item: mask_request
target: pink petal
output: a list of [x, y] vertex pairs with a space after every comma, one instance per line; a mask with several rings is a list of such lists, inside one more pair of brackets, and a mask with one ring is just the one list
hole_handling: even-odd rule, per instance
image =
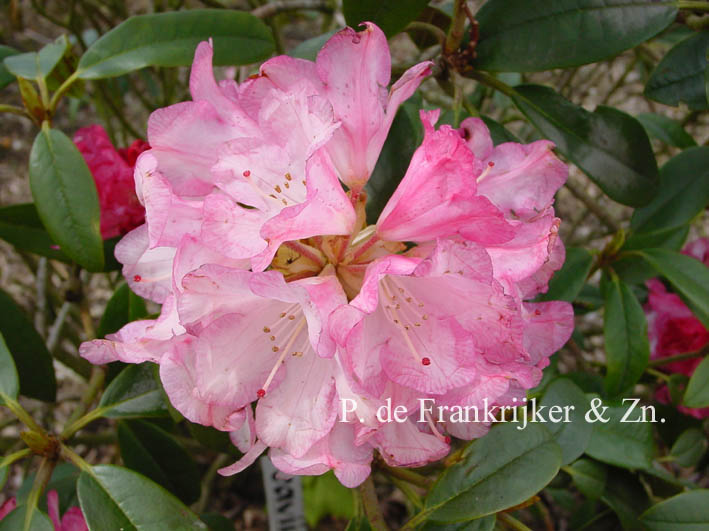
[[421, 431], [415, 422], [411, 418], [404, 423], [394, 422], [386, 423], [377, 433], [373, 440], [384, 461], [391, 466], [398, 466], [415, 467], [424, 465], [442, 458], [449, 453], [450, 446], [434, 435]]
[[218, 470], [219, 473], [224, 476], [228, 476], [236, 474], [251, 466], [267, 447], [265, 444], [260, 441], [256, 441], [249, 451], [245, 454], [238, 461], [231, 465]]
[[487, 160], [494, 148], [491, 136], [487, 127], [481, 118], [469, 117], [461, 122], [460, 127], [461, 134], [465, 140], [468, 147], [479, 161]]
[[561, 301], [552, 301], [539, 303], [523, 303], [526, 321], [524, 341], [526, 350], [531, 354], [533, 363], [550, 356], [564, 345], [571, 336], [574, 328], [574, 314], [572, 304]]
[[263, 214], [255, 209], [247, 209], [237, 204], [226, 196], [219, 194], [211, 194], [204, 199], [203, 221], [201, 227], [200, 239], [206, 244], [234, 259], [243, 258], [250, 258], [262, 252], [268, 244], [258, 235], [265, 220]]
[[459, 133], [446, 124], [435, 132], [434, 125], [438, 113], [422, 111], [421, 116], [425, 130], [425, 137], [422, 145], [415, 152], [405, 176], [383, 210], [377, 222], [377, 233], [382, 239], [394, 241], [425, 241], [437, 238], [459, 235], [471, 240], [489, 244], [505, 242], [512, 238], [513, 232], [500, 211], [486, 198], [476, 195], [476, 185], [473, 177], [474, 156], [465, 144]]

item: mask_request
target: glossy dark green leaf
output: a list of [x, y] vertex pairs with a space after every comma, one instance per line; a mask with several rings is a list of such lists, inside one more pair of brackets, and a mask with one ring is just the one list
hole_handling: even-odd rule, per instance
[[648, 531], [697, 531], [709, 528], [709, 489], [698, 489], [683, 493], [663, 501], [651, 507], [640, 516], [640, 520]]
[[45, 229], [38, 215], [34, 204], [28, 203], [8, 206], [0, 208], [0, 237], [18, 249], [31, 252], [49, 258], [69, 263], [69, 258], [58, 249]]
[[11, 47], [4, 45], [0, 45], [0, 89], [4, 88], [12, 82], [16, 77], [8, 71], [4, 64], [4, 59], [7, 57], [19, 54], [20, 52]]
[[[608, 407], [603, 416], [609, 422], [593, 421], [593, 432], [586, 451], [588, 455], [599, 461], [623, 468], [636, 469], [650, 468], [655, 449], [651, 424], [646, 422], [621, 422], [631, 403], [626, 401], [625, 403], [604, 403], [602, 407]], [[627, 420], [639, 420], [639, 408], [631, 413]], [[591, 412], [590, 419], [596, 419]]]
[[705, 407], [709, 406], [709, 357], [705, 357], [692, 374], [687, 385], [683, 400], [684, 404], [689, 407]]
[[379, 26], [387, 37], [391, 37], [404, 29], [408, 23], [416, 19], [428, 4], [428, 0], [390, 0], [386, 1], [376, 0], [343, 0], [343, 11], [347, 24], [356, 29], [362, 22], [372, 22]]
[[[16, 399], [19, 392], [19, 377], [11, 354], [7, 346], [2, 333], [0, 333], [0, 391], [12, 399]], [[0, 404], [2, 404], [2, 399], [0, 399]]]
[[707, 450], [707, 439], [704, 433], [700, 430], [696, 428], [691, 428], [684, 431], [677, 439], [673, 445], [670, 452], [670, 456], [674, 458], [673, 462], [684, 467], [693, 467], [698, 463]]
[[13, 358], [20, 384], [20, 394], [33, 398], [46, 401], [54, 401], [56, 392], [56, 383], [52, 359], [43, 341], [24, 312], [5, 291], [0, 290], [0, 331]]
[[214, 65], [237, 65], [253, 63], [267, 58], [274, 51], [274, 43], [271, 31], [261, 20], [246, 12], [233, 10], [192, 9], [186, 10], [133, 16], [108, 32], [92, 44], [79, 61], [78, 76], [85, 79], [113, 77], [149, 66], [187, 66], [192, 64], [195, 50], [199, 42], [213, 39], [215, 52]]
[[559, 0], [543, 2], [530, 2], [526, 0], [488, 0], [475, 16], [480, 24], [480, 37], [477, 47], [477, 67], [483, 70], [513, 72], [541, 71], [555, 68], [575, 66], [595, 62], [615, 55], [647, 40], [657, 34], [673, 22], [677, 13], [677, 3], [669, 0]]
[[702, 146], [687, 149], [668, 161], [660, 170], [660, 191], [653, 201], [646, 206], [635, 210], [631, 219], [631, 229], [635, 232], [648, 232], [677, 227], [690, 221], [700, 212], [704, 210], [709, 202], [709, 147]]
[[[562, 464], [564, 465], [572, 462], [584, 453], [592, 434], [593, 426], [584, 420], [584, 416], [588, 407], [588, 401], [583, 391], [568, 378], [558, 378], [549, 384], [540, 403], [542, 406], [546, 406], [546, 416], [550, 421], [546, 426], [562, 450]], [[570, 422], [566, 422], [567, 416], [566, 411]], [[552, 420], [561, 420], [556, 423]]]
[[423, 139], [423, 129], [418, 114], [421, 103], [420, 96], [414, 96], [399, 109], [395, 117], [379, 158], [370, 178], [365, 187], [367, 198], [366, 210], [368, 223], [374, 224], [391, 196], [408, 169], [408, 165], [414, 152]]
[[196, 464], [190, 455], [171, 435], [153, 424], [139, 420], [118, 422], [118, 437], [121, 454], [125, 466], [139, 472], [162, 486], [182, 500], [185, 504], [191, 504], [199, 498], [200, 492], [200, 475]]
[[154, 364], [144, 363], [139, 365], [131, 365], [125, 368], [111, 383], [106, 389], [100, 400], [99, 407], [108, 408], [104, 416], [111, 418], [151, 417], [168, 416], [168, 410], [163, 393], [156, 380]]
[[601, 463], [587, 459], [579, 459], [568, 467], [564, 468], [571, 476], [573, 483], [584, 496], [591, 499], [599, 499], [603, 494], [605, 489], [607, 476], [607, 467]]
[[36, 136], [31, 152], [29, 165], [30, 187], [39, 216], [52, 239], [60, 246], [62, 252], [90, 271], [101, 271], [104, 266], [103, 243], [100, 232], [100, 210], [97, 192], [93, 178], [83, 157], [71, 140], [59, 130], [43, 128]]
[[648, 137], [642, 125], [633, 117], [611, 107], [600, 106], [593, 112], [589, 112], [565, 99], [550, 88], [536, 85], [524, 85], [515, 88], [514, 102], [544, 136], [555, 142], [558, 150], [577, 165], [610, 197], [620, 203], [637, 207], [646, 205], [656, 196], [659, 180], [658, 169]]
[[308, 60], [315, 61], [318, 53], [324, 45], [338, 30], [333, 30], [327, 33], [305, 40], [299, 44], [288, 53], [289, 56]]
[[0, 520], [0, 531], [18, 531], [22, 530], [31, 531], [54, 531], [55, 529], [51, 521], [47, 515], [35, 508], [30, 521], [29, 529], [25, 527], [26, 517], [26, 506], [20, 505]]
[[78, 482], [78, 492], [81, 508], [90, 529], [103, 530], [120, 530], [127, 531], [168, 529], [173, 530], [206, 530], [207, 526], [174, 496], [152, 481], [137, 473], [121, 467], [110, 465], [92, 466], [92, 473], [82, 472]]
[[69, 45], [66, 36], [62, 35], [53, 42], [44, 46], [39, 52], [30, 52], [8, 56], [3, 59], [4, 66], [8, 71], [18, 77], [29, 79], [36, 79], [45, 78], [54, 68], [65, 53]]
[[475, 441], [464, 451], [461, 461], [448, 468], [434, 485], [425, 500], [424, 510], [431, 513], [429, 519], [438, 522], [460, 522], [482, 517], [521, 503], [541, 490], [557, 473], [561, 460], [561, 451], [548, 430], [540, 424], [530, 424], [523, 430], [518, 430], [518, 424], [507, 423], [493, 427], [487, 435]]
[[[689, 228], [689, 224], [683, 224], [675, 227], [631, 233], [622, 248], [623, 251], [638, 250], [660, 247], [673, 250], [680, 250], [687, 238]], [[614, 270], [616, 267], [616, 263], [614, 263]], [[658, 213], [659, 217], [663, 215]]]
[[605, 492], [601, 500], [612, 509], [620, 521], [624, 531], [645, 531], [637, 518], [651, 504], [648, 495], [636, 475], [626, 471], [610, 468]]
[[705, 327], [709, 328], [709, 269], [702, 262], [678, 252], [665, 249], [659, 248], [655, 249], [646, 249], [642, 251], [634, 251], [648, 263], [661, 275], [668, 280], [676, 292], [687, 302], [694, 313]]
[[107, 303], [97, 331], [97, 336], [102, 338], [106, 335], [117, 331], [126, 324], [137, 319], [144, 318], [147, 314], [145, 303], [143, 299], [132, 292], [126, 283], [122, 283], [116, 290]]
[[549, 283], [549, 290], [539, 298], [543, 301], [560, 300], [569, 302], [573, 302], [579, 294], [585, 283], [593, 262], [593, 257], [590, 252], [583, 248], [570, 247], [566, 249], [566, 259], [561, 269], [555, 273]]
[[669, 145], [681, 148], [688, 148], [697, 145], [695, 140], [684, 129], [681, 124], [674, 120], [663, 115], [652, 113], [642, 113], [636, 116], [636, 117], [647, 131], [649, 135]]
[[645, 95], [649, 98], [662, 103], [675, 106], [682, 102], [688, 105], [689, 109], [700, 110], [709, 108], [705, 82], [705, 72], [707, 68], [707, 50], [709, 46], [709, 31], [705, 30], [695, 34], [680, 42], [671, 49], [660, 62], [650, 76], [645, 88]]
[[616, 277], [605, 284], [604, 295], [605, 302], [604, 321], [604, 334], [606, 358], [605, 390], [611, 396], [617, 396], [631, 389], [640, 378], [648, 364], [650, 351], [647, 330], [647, 323], [643, 309], [631, 288]]

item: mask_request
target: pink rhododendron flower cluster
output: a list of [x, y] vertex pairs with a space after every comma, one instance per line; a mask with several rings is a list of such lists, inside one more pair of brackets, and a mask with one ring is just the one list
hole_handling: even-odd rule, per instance
[[136, 197], [133, 173], [138, 156], [150, 147], [147, 143], [141, 140], [135, 140], [129, 147], [116, 150], [103, 127], [98, 124], [79, 129], [74, 136], [74, 142], [84, 158], [95, 180], [101, 211], [100, 227], [102, 238], [107, 239], [126, 234], [143, 223], [145, 218], [144, 208]]
[[[53, 525], [55, 531], [88, 531], [88, 527], [82, 512], [80, 508], [75, 506], [69, 507], [60, 519], [59, 504], [59, 497], [56, 490], [51, 490], [47, 492], [47, 502], [49, 517]], [[15, 497], [10, 497], [0, 507], [0, 522], [11, 512], [17, 507], [17, 502]]]
[[[645, 312], [647, 317], [652, 360], [698, 350], [709, 344], [709, 332], [686, 305], [677, 294], [668, 291], [663, 283], [658, 279], [651, 279], [646, 283], [649, 291]], [[709, 267], [709, 238], [701, 238], [687, 244], [682, 252], [699, 260]], [[662, 369], [672, 373], [679, 373], [690, 377], [702, 360], [701, 356], [688, 359], [676, 361], [663, 365]], [[677, 406], [680, 411], [700, 419], [709, 417], [709, 408], [688, 408], [684, 406]], [[661, 386], [657, 393], [657, 399], [665, 404], [671, 402], [667, 386]]]
[[[485, 434], [489, 423], [458, 423], [446, 413], [419, 417], [418, 400], [426, 397], [434, 407], [512, 405], [538, 383], [549, 356], [566, 342], [573, 328], [573, 311], [567, 302], [528, 302], [547, 288], [549, 277], [565, 260], [552, 198], [567, 176], [567, 167], [556, 158], [548, 141], [494, 146], [482, 120], [469, 117], [459, 129], [436, 125], [439, 111], [420, 112], [426, 135], [400, 184], [374, 225], [366, 226], [364, 186], [369, 179], [399, 105], [413, 93], [430, 70], [429, 62], [414, 66], [389, 88], [391, 60], [384, 34], [371, 23], [362, 31], [343, 29], [329, 40], [314, 62], [282, 56], [264, 62], [258, 74], [241, 84], [214, 81], [211, 44], [198, 45], [189, 83], [193, 100], [155, 111], [147, 124], [150, 149], [138, 158], [135, 175], [138, 196], [146, 211], [146, 223], [129, 233], [115, 249], [133, 291], [163, 305], [159, 318], [130, 323], [117, 333], [82, 345], [81, 354], [92, 362], [158, 362], [162, 382], [173, 405], [189, 420], [228, 432], [245, 456], [221, 473], [235, 473], [250, 465], [266, 448], [276, 468], [291, 474], [320, 474], [332, 469], [343, 484], [353, 488], [367, 478], [375, 450], [391, 466], [419, 466], [439, 459], [449, 453], [451, 437], [470, 439]], [[386, 403], [410, 412], [403, 422], [383, 422], [375, 412]], [[355, 414], [343, 415], [344, 400], [357, 405]]]

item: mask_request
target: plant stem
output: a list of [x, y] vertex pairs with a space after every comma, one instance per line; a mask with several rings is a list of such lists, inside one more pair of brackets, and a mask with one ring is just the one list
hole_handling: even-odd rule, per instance
[[466, 18], [465, 7], [466, 0], [455, 0], [453, 15], [453, 17], [444, 47], [444, 54], [449, 55], [456, 51], [460, 46], [463, 36]]
[[34, 122], [34, 117], [28, 113], [25, 109], [17, 106], [6, 104], [0, 104], [0, 113], [4, 112], [18, 115], [23, 116], [30, 119]]
[[421, 510], [423, 507], [423, 503], [421, 497], [418, 493], [414, 491], [410, 484], [395, 477], [390, 477], [392, 482], [406, 497], [417, 510]]
[[532, 531], [531, 529], [518, 520], [507, 513], [502, 512], [497, 514], [497, 518], [502, 522], [508, 527], [516, 531]]
[[386, 531], [387, 527], [384, 520], [376, 493], [372, 477], [371, 475], [359, 486], [362, 501], [365, 513], [373, 530], [378, 531]]
[[646, 367], [645, 372], [658, 378], [666, 382], [670, 382], [670, 377], [666, 374], [651, 367]]
[[39, 498], [44, 490], [51, 477], [53, 471], [57, 461], [54, 459], [44, 458], [37, 473], [31, 490], [27, 499], [24, 526], [24, 531], [29, 531], [31, 528], [31, 522], [34, 511], [37, 506]]
[[417, 486], [424, 488], [428, 488], [432, 483], [430, 479], [416, 472], [405, 468], [395, 467], [391, 467], [382, 463], [381, 467], [391, 476], [395, 477]]
[[265, 18], [273, 16], [283, 12], [298, 10], [316, 10], [328, 13], [332, 12], [332, 7], [324, 0], [276, 0], [252, 10], [251, 14], [260, 18]]
[[91, 465], [87, 462], [81, 457], [68, 447], [62, 444], [60, 453], [63, 458], [77, 466], [79, 469], [92, 475], [94, 475]]
[[203, 479], [202, 486], [201, 495], [195, 506], [195, 511], [199, 514], [203, 513], [207, 507], [207, 504], [211, 496], [212, 489], [214, 480], [217, 476], [217, 471], [228, 463], [230, 458], [227, 454], [221, 454], [213, 460]]
[[67, 439], [84, 426], [102, 414], [102, 408], [94, 410], [85, 415], [84, 414], [88, 408], [93, 402], [103, 385], [105, 378], [105, 368], [96, 365], [92, 370], [92, 374], [87, 387], [79, 403], [68, 420], [60, 436], [63, 439]]
[[683, 0], [678, 1], [678, 6], [680, 9], [697, 10], [705, 11], [709, 12], [709, 2], [701, 1]]
[[612, 232], [618, 232], [620, 229], [620, 224], [615, 220], [591, 197], [580, 187], [572, 181], [568, 180], [565, 184], [566, 188], [570, 191], [572, 195], [582, 203]]
[[31, 416], [18, 402], [0, 391], [0, 399], [3, 401], [5, 406], [24, 424], [33, 431], [37, 432], [41, 435], [46, 436], [45, 430], [37, 424]]
[[439, 27], [429, 23], [416, 21], [414, 21], [409, 23], [405, 30], [418, 30], [425, 31], [429, 33], [438, 40], [439, 44], [443, 46], [445, 42], [447, 37], [444, 31], [439, 28]]
[[0, 469], [8, 466], [16, 461], [32, 454], [31, 449], [27, 448], [22, 449], [7, 455], [0, 460]]
[[665, 365], [677, 361], [681, 361], [698, 357], [702, 357], [709, 353], [709, 345], [701, 349], [696, 351], [682, 353], [662, 358], [651, 360], [647, 365], [651, 367], [655, 367]]

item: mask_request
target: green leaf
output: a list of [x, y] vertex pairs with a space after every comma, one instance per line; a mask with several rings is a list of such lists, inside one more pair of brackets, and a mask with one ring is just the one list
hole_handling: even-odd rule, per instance
[[691, 428], [684, 431], [677, 439], [673, 445], [670, 452], [670, 456], [674, 457], [674, 462], [679, 465], [685, 467], [692, 467], [697, 465], [706, 451], [707, 447], [707, 439], [703, 432], [696, 428]]
[[306, 476], [302, 478], [305, 515], [306, 521], [311, 528], [315, 528], [322, 518], [329, 515], [340, 518], [349, 519], [354, 518], [354, 508], [353, 491], [343, 486], [331, 471], [320, 476]]
[[643, 373], [648, 364], [650, 352], [647, 330], [647, 323], [643, 309], [632, 290], [616, 276], [610, 281], [605, 283], [604, 296], [605, 301], [604, 322], [604, 334], [607, 372], [605, 378], [605, 388], [607, 393], [612, 396], [617, 396], [632, 388]]
[[433, 522], [426, 522], [420, 531], [492, 531], [495, 529], [496, 517], [495, 515], [489, 515], [484, 517], [467, 522], [452, 524], [440, 524]]
[[58, 249], [44, 228], [33, 203], [27, 203], [8, 206], [0, 208], [0, 237], [18, 249], [31, 252], [49, 258], [65, 262], [72, 261]]
[[4, 88], [12, 82], [16, 77], [8, 71], [4, 64], [4, 59], [7, 57], [19, 54], [20, 52], [8, 46], [4, 45], [0, 45], [0, 89]]
[[638, 520], [640, 513], [646, 509], [650, 504], [648, 496], [636, 475], [617, 469], [610, 469], [605, 492], [601, 499], [607, 505], [614, 511], [621, 523], [624, 530], [629, 531], [644, 531]]
[[101, 338], [110, 333], [114, 333], [128, 323], [146, 316], [147, 312], [144, 300], [132, 292], [126, 283], [122, 283], [116, 290], [107, 303], [97, 331], [97, 336]]
[[705, 82], [705, 72], [707, 68], [707, 50], [709, 46], [709, 31], [701, 31], [680, 42], [671, 49], [660, 62], [650, 76], [645, 88], [645, 95], [651, 99], [668, 105], [677, 106], [681, 102], [686, 103], [691, 110], [703, 110], [709, 108]]
[[84, 159], [72, 141], [61, 131], [43, 128], [36, 136], [31, 152], [29, 165], [30, 185], [38, 213], [49, 234], [65, 254], [90, 271], [101, 271], [104, 266], [103, 243], [100, 232], [100, 210], [97, 192], [92, 175]]
[[139, 472], [162, 486], [182, 500], [185, 504], [191, 504], [199, 498], [200, 492], [200, 475], [196, 464], [190, 455], [171, 435], [153, 424], [140, 420], [118, 422], [118, 439], [122, 458], [125, 466]]
[[0, 331], [11, 354], [19, 377], [20, 393], [25, 396], [51, 402], [55, 400], [56, 384], [52, 358], [43, 341], [23, 311], [6, 292], [0, 289]]
[[186, 11], [177, 11], [133, 16], [108, 32], [92, 44], [79, 61], [77, 72], [79, 77], [85, 79], [97, 79], [117, 76], [149, 66], [188, 66], [192, 64], [196, 46], [202, 41], [213, 39], [215, 52], [213, 65], [240, 65], [258, 62], [270, 56], [274, 49], [274, 43], [271, 31], [261, 20], [246, 12], [233, 10], [193, 9]]
[[[19, 392], [19, 379], [15, 364], [6, 344], [2, 333], [0, 333], [0, 391], [12, 399], [16, 399]], [[4, 402], [0, 399], [0, 405]]]
[[480, 28], [476, 64], [477, 68], [490, 71], [519, 72], [538, 71], [575, 66], [596, 62], [610, 57], [650, 39], [672, 23], [677, 15], [677, 3], [672, 1], [634, 0], [556, 0], [552, 2], [530, 2], [526, 0], [488, 0], [476, 15]]
[[26, 506], [20, 505], [0, 520], [0, 531], [16, 531], [20, 530], [33, 531], [54, 531], [54, 527], [47, 515], [35, 508], [32, 514], [29, 527], [25, 527]]
[[338, 30], [336, 29], [321, 35], [306, 40], [300, 43], [287, 54], [287, 55], [298, 58], [315, 61], [318, 53], [325, 44]]
[[417, 18], [427, 5], [429, 0], [343, 0], [343, 11], [346, 22], [350, 27], [357, 28], [362, 22], [372, 22], [380, 27], [387, 37], [391, 37], [403, 30], [409, 23]]
[[657, 272], [668, 280], [674, 289], [688, 304], [698, 319], [703, 323], [705, 327], [709, 328], [709, 269], [702, 262], [681, 253], [665, 249], [658, 248], [656, 249], [646, 249], [642, 251], [634, 251], [653, 267]]
[[665, 500], [651, 507], [640, 516], [641, 521], [648, 531], [687, 531], [694, 530], [698, 531], [709, 527], [709, 489], [698, 489], [686, 492]]
[[372, 527], [365, 515], [359, 515], [350, 521], [344, 531], [372, 531]]
[[493, 427], [487, 435], [475, 441], [467, 447], [462, 456], [462, 460], [446, 470], [431, 489], [425, 501], [424, 510], [431, 513], [429, 519], [433, 521], [453, 523], [482, 517], [519, 504], [538, 492], [557, 474], [561, 460], [561, 451], [550, 432], [540, 424], [528, 424], [524, 430], [519, 430], [517, 424], [507, 423]]
[[665, 229], [678, 227], [689, 222], [700, 212], [704, 210], [709, 202], [709, 147], [703, 146], [687, 149], [668, 161], [660, 170], [660, 184], [659, 193], [651, 203], [644, 207], [635, 210], [631, 219], [631, 229], [635, 232], [641, 232], [645, 233]]
[[583, 248], [570, 247], [566, 249], [566, 259], [561, 269], [555, 273], [549, 283], [549, 290], [539, 298], [544, 301], [560, 300], [569, 302], [573, 302], [579, 294], [585, 283], [593, 262], [593, 257], [590, 252]]
[[688, 407], [705, 407], [709, 406], [709, 357], [705, 357], [699, 365], [695, 369], [690, 379], [684, 394], [683, 402]]
[[78, 492], [81, 508], [89, 528], [99, 530], [159, 530], [163, 529], [178, 530], [190, 530], [207, 529], [206, 525], [174, 496], [155, 483], [135, 472], [121, 467], [110, 465], [99, 465], [92, 467], [92, 473], [82, 472], [78, 482]]
[[367, 198], [366, 210], [368, 223], [374, 224], [394, 191], [406, 173], [412, 155], [423, 139], [423, 129], [418, 114], [421, 104], [420, 96], [415, 96], [401, 106], [394, 119], [389, 133], [371, 176], [365, 187]]
[[27, 79], [39, 79], [44, 78], [49, 75], [56, 65], [61, 59], [70, 45], [65, 35], [62, 35], [53, 42], [44, 46], [39, 52], [31, 52], [5, 57], [3, 61], [6, 69], [15, 76]]
[[233, 521], [218, 513], [205, 513], [200, 515], [200, 519], [207, 525], [210, 531], [235, 531], [235, 527]]
[[[558, 378], [549, 385], [541, 401], [541, 405], [546, 407], [547, 415], [551, 415], [553, 410], [557, 410], [553, 414], [556, 419], [562, 419], [562, 422], [548, 422], [547, 427], [562, 450], [562, 464], [565, 465], [575, 460], [584, 453], [592, 434], [593, 426], [584, 420], [584, 416], [588, 407], [588, 401], [583, 391], [568, 378]], [[568, 418], [570, 422], [566, 422], [565, 411], [569, 411]], [[573, 410], [567, 408], [573, 406]]]
[[[651, 424], [646, 422], [620, 422], [630, 406], [630, 401], [624, 404], [614, 403], [604, 403], [601, 407], [608, 407], [603, 416], [609, 422], [593, 421], [593, 432], [586, 451], [588, 455], [599, 461], [623, 468], [636, 469], [643, 469], [650, 468], [655, 449]], [[640, 417], [632, 412], [627, 420], [635, 420]], [[594, 419], [593, 412], [589, 418]]]
[[159, 386], [154, 373], [156, 367], [149, 362], [137, 365], [131, 365], [125, 368], [111, 383], [106, 389], [100, 400], [99, 407], [104, 408], [109, 408], [103, 415], [109, 418], [158, 417], [168, 416], [168, 410], [162, 390]]
[[665, 116], [653, 113], [642, 113], [636, 116], [636, 117], [647, 131], [649, 135], [656, 138], [669, 145], [684, 149], [697, 145], [696, 141], [685, 131], [681, 124]]
[[607, 476], [607, 469], [605, 465], [588, 459], [579, 459], [570, 466], [563, 469], [571, 475], [573, 483], [584, 496], [591, 499], [599, 499], [603, 494], [605, 489]]
[[631, 116], [611, 107], [600, 106], [593, 112], [589, 112], [565, 99], [550, 88], [536, 85], [523, 85], [515, 88], [514, 102], [540, 132], [555, 143], [559, 151], [578, 166], [612, 199], [626, 205], [638, 207], [648, 204], [656, 195], [659, 178], [656, 161], [647, 135], [641, 124]]

